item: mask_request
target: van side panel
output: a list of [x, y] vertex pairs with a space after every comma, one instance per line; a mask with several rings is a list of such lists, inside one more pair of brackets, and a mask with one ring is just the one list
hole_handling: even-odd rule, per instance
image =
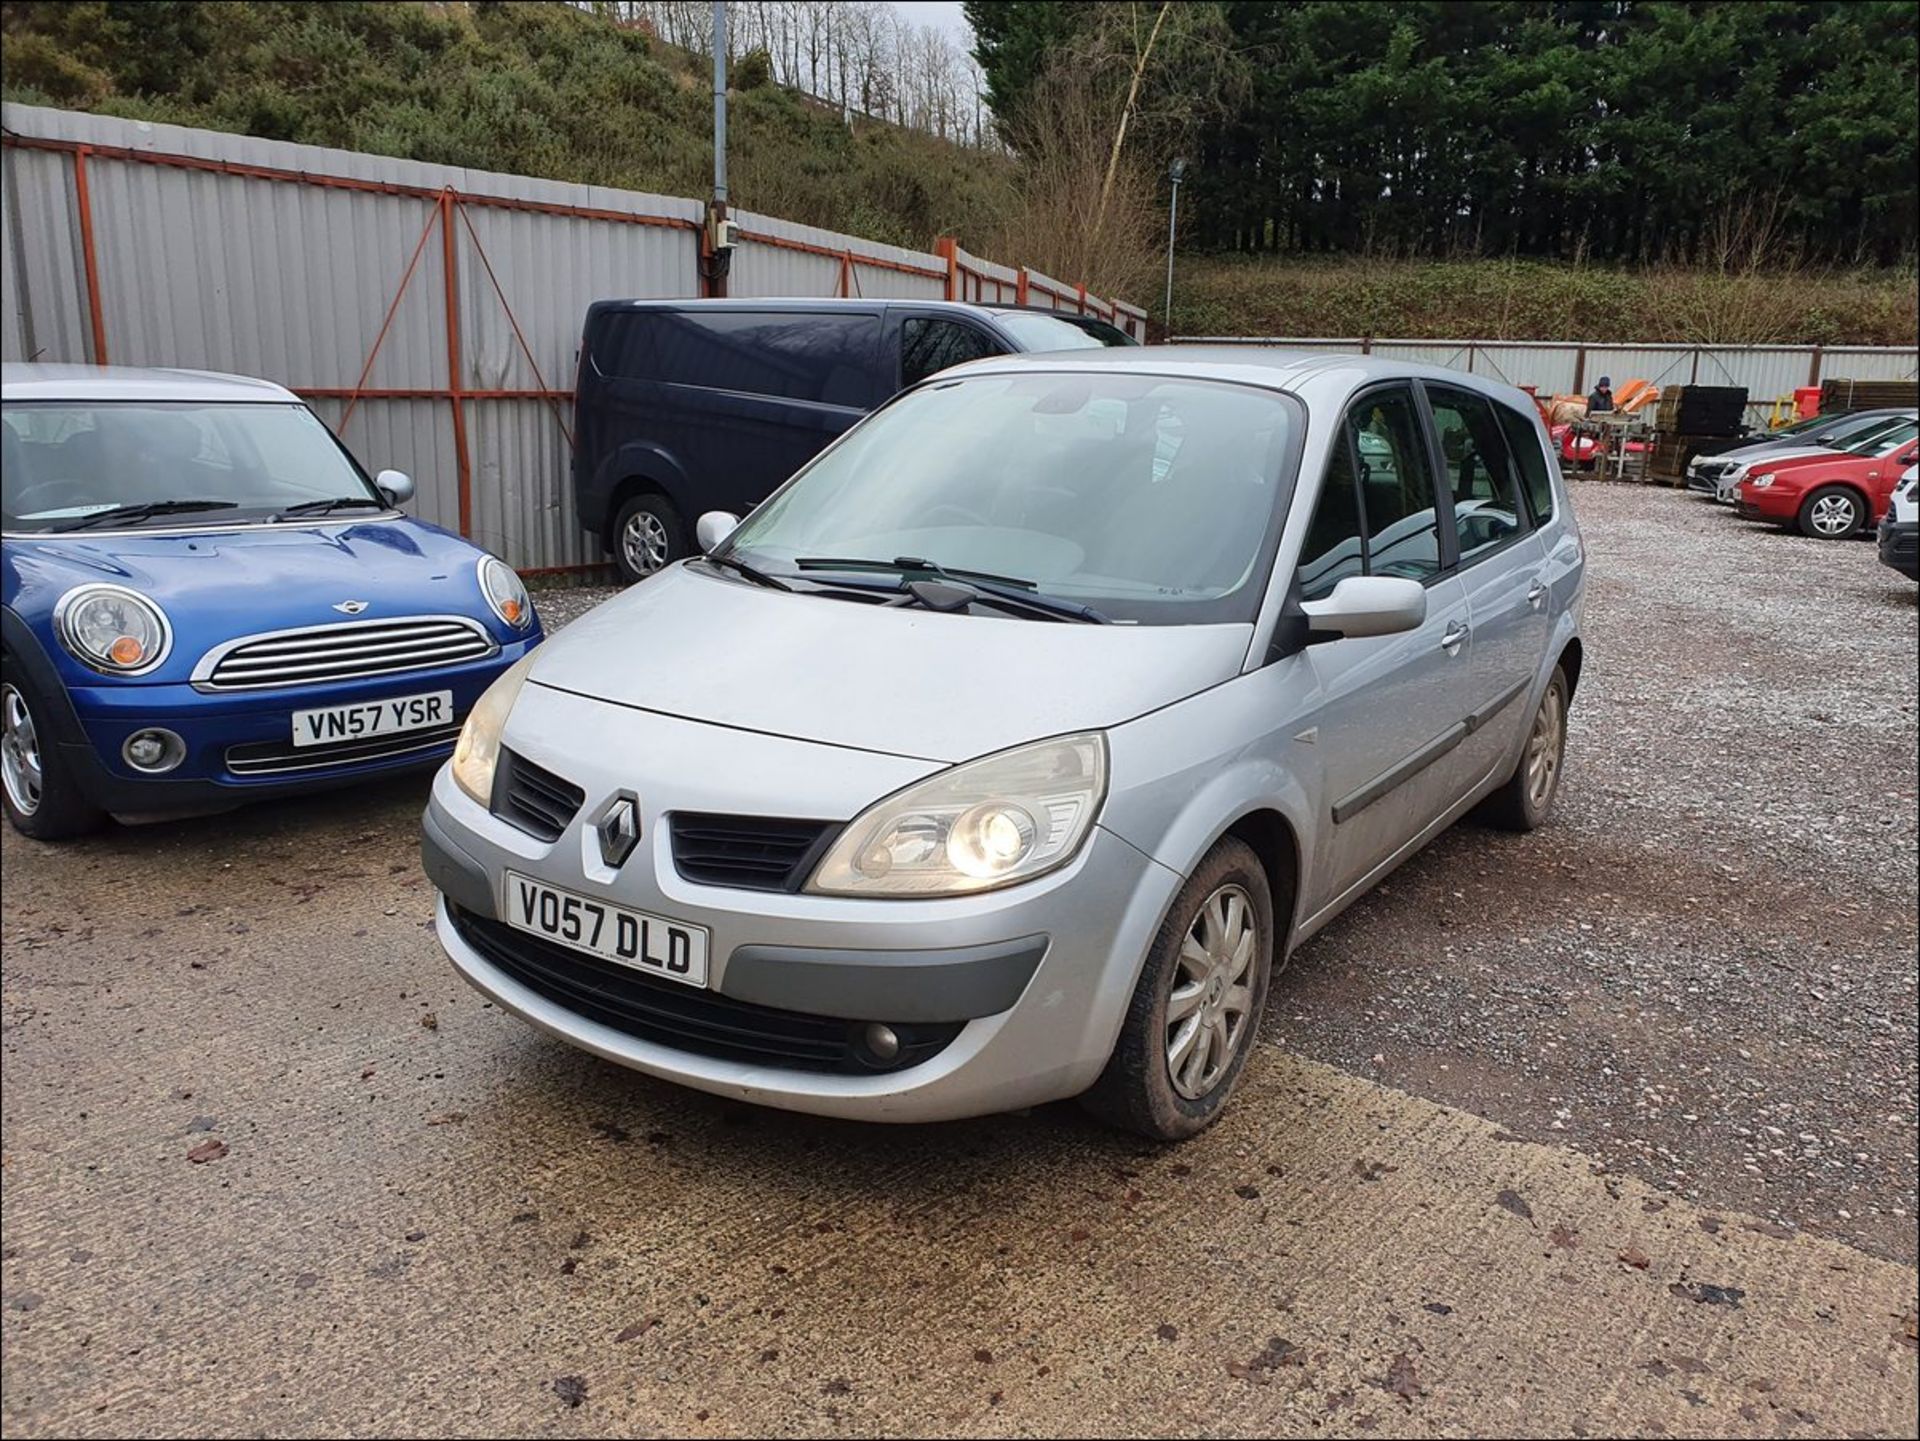
[[881, 307], [860, 310], [755, 308], [750, 305], [634, 306], [617, 304], [596, 306], [589, 312], [576, 408], [575, 482], [582, 525], [603, 539], [618, 508], [635, 488], [663, 491], [688, 522], [709, 509], [747, 511], [891, 393]]

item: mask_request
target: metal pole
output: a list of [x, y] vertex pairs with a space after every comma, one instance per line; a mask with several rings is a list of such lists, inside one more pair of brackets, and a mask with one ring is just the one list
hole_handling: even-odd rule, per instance
[[713, 90], [714, 116], [714, 172], [713, 201], [719, 205], [725, 205], [728, 199], [726, 163], [726, 107], [727, 73], [726, 8], [725, 0], [715, 0], [713, 7]]
[[1174, 248], [1177, 219], [1177, 202], [1180, 179], [1173, 178], [1169, 217], [1169, 230], [1167, 250], [1166, 284], [1164, 313], [1169, 339], [1172, 328], [1171, 308], [1173, 288]]

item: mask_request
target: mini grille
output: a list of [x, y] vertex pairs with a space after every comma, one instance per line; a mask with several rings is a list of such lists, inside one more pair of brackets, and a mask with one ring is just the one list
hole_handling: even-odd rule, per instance
[[675, 812], [670, 818], [675, 867], [685, 879], [709, 885], [765, 890], [797, 890], [838, 826], [833, 822]]
[[244, 640], [219, 653], [195, 678], [196, 685], [217, 691], [312, 684], [390, 674], [415, 669], [453, 665], [490, 657], [499, 648], [476, 621], [458, 617], [420, 617], [390, 621], [368, 622], [270, 634]]
[[504, 748], [500, 753], [494, 785], [492, 811], [498, 817], [540, 840], [557, 841], [585, 800], [585, 791], [580, 787]]
[[227, 770], [234, 775], [263, 775], [289, 773], [386, 760], [415, 755], [424, 760], [445, 754], [457, 739], [462, 725], [458, 722], [446, 726], [373, 738], [298, 748], [284, 741], [248, 743], [230, 747], [226, 753]]

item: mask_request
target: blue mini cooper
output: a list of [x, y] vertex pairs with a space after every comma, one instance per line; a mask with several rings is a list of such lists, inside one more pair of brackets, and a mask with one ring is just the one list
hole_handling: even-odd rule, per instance
[[413, 483], [397, 470], [370, 480], [318, 418], [289, 391], [260, 380], [183, 371], [10, 364], [0, 370], [3, 502], [0, 506], [0, 777], [8, 819], [23, 834], [49, 840], [85, 833], [107, 813], [129, 818], [202, 812], [442, 761], [451, 752], [467, 711], [492, 680], [542, 639], [538, 618], [513, 569], [458, 537], [398, 512]]

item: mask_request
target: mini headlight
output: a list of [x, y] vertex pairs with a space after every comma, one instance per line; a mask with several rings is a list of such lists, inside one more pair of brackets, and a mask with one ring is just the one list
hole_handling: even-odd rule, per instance
[[1095, 823], [1107, 787], [1107, 756], [1104, 735], [1085, 733], [1030, 744], [951, 768], [877, 803], [848, 825], [808, 882], [808, 891], [825, 894], [921, 897], [964, 894], [1034, 878], [1069, 862]]
[[504, 562], [493, 556], [485, 556], [479, 561], [478, 574], [480, 586], [489, 606], [500, 619], [515, 630], [526, 630], [533, 622], [534, 610], [526, 589], [516, 572]]
[[486, 690], [467, 717], [450, 763], [454, 780], [463, 791], [482, 806], [489, 806], [504, 726], [521, 691], [535, 656], [527, 655], [504, 672]]
[[163, 612], [154, 602], [126, 587], [110, 584], [88, 584], [67, 592], [55, 606], [55, 630], [63, 646], [84, 665], [109, 674], [134, 675], [148, 672], [163, 661], [171, 646], [171, 628]]
[[1775, 483], [1775, 474], [1770, 472], [1753, 476], [1751, 482], [1756, 488], [1769, 488]]

